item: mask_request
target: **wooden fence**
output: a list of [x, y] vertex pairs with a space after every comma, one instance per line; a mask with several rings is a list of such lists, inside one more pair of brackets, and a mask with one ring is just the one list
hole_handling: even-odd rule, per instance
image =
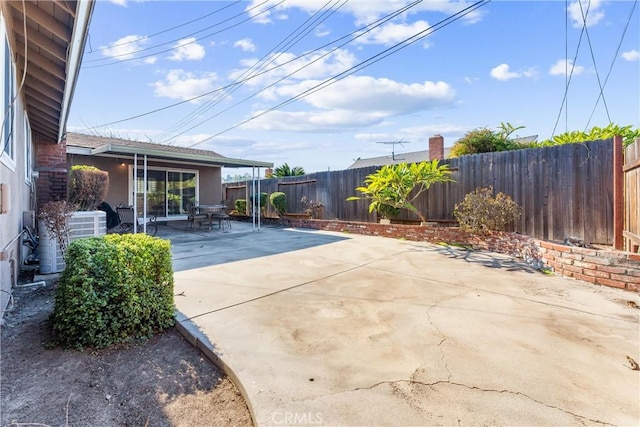
[[640, 139], [637, 139], [634, 143], [626, 147], [624, 155], [624, 164], [623, 168], [624, 178], [624, 229], [623, 233], [624, 241], [624, 247], [627, 251], [634, 252], [639, 252], [640, 244]]
[[[455, 205], [463, 200], [464, 195], [479, 187], [493, 186], [494, 190], [511, 196], [522, 208], [522, 215], [515, 230], [540, 239], [560, 241], [569, 236], [578, 238], [590, 243], [613, 244], [612, 176], [613, 168], [612, 140], [607, 140], [534, 149], [482, 154], [444, 160], [453, 171], [454, 182], [435, 185], [416, 200], [416, 206], [429, 220], [452, 221]], [[304, 209], [300, 201], [303, 195], [324, 204], [324, 218], [370, 222], [377, 222], [376, 213], [368, 213], [368, 201], [345, 201], [348, 196], [357, 195], [355, 188], [362, 185], [367, 175], [375, 172], [379, 167], [362, 168], [309, 174], [304, 176], [266, 179], [260, 181], [261, 191], [269, 194], [275, 191], [283, 191], [287, 196], [288, 212], [300, 212]], [[245, 198], [251, 191], [251, 182], [223, 184], [224, 195], [232, 206], [236, 198]], [[418, 220], [417, 216], [404, 211], [400, 219]], [[275, 216], [272, 206], [268, 206], [266, 214]]]

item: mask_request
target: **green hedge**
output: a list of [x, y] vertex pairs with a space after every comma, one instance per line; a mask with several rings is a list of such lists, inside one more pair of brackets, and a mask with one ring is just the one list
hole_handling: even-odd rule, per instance
[[123, 342], [150, 337], [154, 332], [173, 326], [174, 305], [173, 274], [169, 241], [142, 234], [112, 234], [102, 237], [79, 239], [71, 243], [66, 254], [66, 267], [61, 275], [56, 293], [52, 320], [56, 340], [61, 346], [78, 348], [87, 347], [100, 348]]
[[247, 204], [246, 199], [239, 199], [235, 200], [235, 209], [238, 213], [242, 215], [246, 215]]
[[273, 207], [277, 212], [280, 217], [283, 217], [287, 212], [287, 198], [285, 193], [281, 192], [275, 192], [270, 194], [270, 202]]

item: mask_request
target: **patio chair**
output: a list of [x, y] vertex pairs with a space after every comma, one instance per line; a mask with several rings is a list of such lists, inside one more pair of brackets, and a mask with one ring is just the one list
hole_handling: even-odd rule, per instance
[[[117, 206], [116, 210], [121, 223], [117, 226], [121, 229], [118, 231], [120, 234], [133, 232], [135, 223], [138, 232], [145, 232], [145, 225], [143, 221], [135, 215], [134, 208], [131, 206]], [[154, 237], [157, 232], [157, 224], [155, 215], [147, 216], [146, 233]]]

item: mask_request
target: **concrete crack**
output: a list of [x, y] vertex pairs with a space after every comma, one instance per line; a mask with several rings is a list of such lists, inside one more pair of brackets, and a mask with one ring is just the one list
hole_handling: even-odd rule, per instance
[[487, 389], [475, 386], [470, 386], [466, 384], [454, 382], [447, 380], [440, 380], [430, 383], [411, 380], [389, 380], [376, 383], [368, 387], [360, 387], [353, 389], [353, 391], [370, 390], [385, 384], [394, 385], [392, 384], [403, 383], [432, 387], [442, 384], [447, 384], [466, 388], [470, 390], [475, 390], [483, 392], [489, 392], [493, 393], [519, 395], [536, 403], [551, 409], [557, 410], [572, 416], [578, 419], [608, 426], [615, 426], [615, 424], [589, 418], [559, 407], [545, 403], [531, 397], [526, 394], [519, 391], [513, 391], [504, 389], [500, 390], [496, 389]]

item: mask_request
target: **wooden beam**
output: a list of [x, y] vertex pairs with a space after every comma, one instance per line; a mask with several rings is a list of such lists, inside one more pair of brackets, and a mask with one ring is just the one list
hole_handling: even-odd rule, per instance
[[[70, 43], [72, 30], [69, 26], [59, 21], [39, 7], [38, 7], [36, 3], [31, 1], [25, 1], [26, 13], [27, 17], [32, 20], [40, 26], [46, 29], [67, 43]], [[9, 5], [15, 9], [20, 14], [22, 14], [22, 2], [16, 1], [9, 1]]]
[[[64, 93], [65, 80], [61, 79], [39, 68], [34, 64], [28, 65], [27, 66], [27, 75], [32, 77], [40, 81], [45, 85], [50, 86], [61, 93]], [[21, 76], [23, 74], [24, 58], [22, 55], [19, 55], [18, 65], [19, 71], [17, 75]]]
[[68, 1], [62, 0], [52, 0], [54, 4], [62, 9], [67, 13], [73, 18], [75, 18], [76, 14], [75, 8], [72, 8]]
[[[43, 96], [34, 96], [34, 93], [31, 91], [26, 91], [26, 98], [35, 101], [40, 104], [48, 107], [58, 112], [61, 111], [61, 102], [55, 101]], [[32, 101], [27, 101], [30, 103]]]
[[623, 160], [623, 150], [622, 146], [623, 140], [622, 136], [615, 136], [613, 140], [613, 219], [614, 249], [620, 250], [624, 250], [624, 238], [623, 234], [624, 228], [624, 183]]
[[45, 36], [33, 28], [27, 28], [27, 37], [25, 38], [23, 25], [16, 23], [13, 30], [24, 39], [28, 39], [28, 45], [31, 46], [36, 45], [64, 63], [67, 61], [66, 54], [66, 49], [62, 46], [58, 44], [53, 40]]
[[27, 75], [27, 80], [26, 78], [25, 85], [29, 91], [37, 92], [38, 96], [46, 97], [56, 102], [61, 103], [63, 98], [63, 92], [60, 91], [50, 86], [44, 84], [40, 81], [36, 79], [31, 76]]
[[[28, 47], [27, 50], [28, 62], [32, 63], [46, 70], [63, 81], [65, 80], [66, 76], [66, 71], [65, 66], [55, 62], [47, 58], [35, 49]], [[16, 47], [19, 52], [24, 53], [25, 48], [24, 44], [20, 42], [16, 42]], [[29, 67], [26, 71], [29, 72]]]
[[60, 115], [60, 111], [50, 107], [38, 100], [32, 97], [28, 96], [26, 98], [27, 105], [27, 109], [30, 111], [34, 109], [52, 119], [55, 121], [59, 121]]
[[[48, 134], [55, 135], [53, 140], [56, 140], [58, 133], [57, 126], [52, 123], [45, 118], [34, 115], [32, 119], [30, 115], [30, 121], [31, 127], [34, 132], [37, 131], [44, 134], [46, 132]], [[34, 120], [35, 123], [31, 124], [31, 120]]]

